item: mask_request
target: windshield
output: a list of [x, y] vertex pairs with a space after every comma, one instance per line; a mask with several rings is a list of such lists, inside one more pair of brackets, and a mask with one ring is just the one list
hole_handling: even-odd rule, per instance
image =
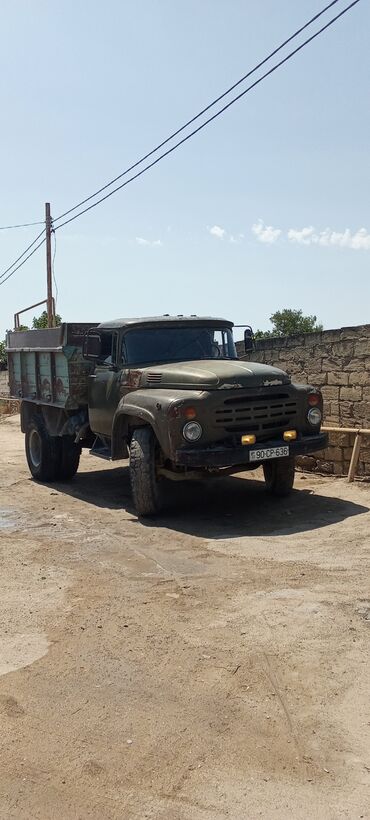
[[231, 331], [229, 328], [195, 327], [181, 327], [157, 328], [143, 328], [127, 332], [123, 339], [122, 358], [128, 365], [140, 365], [206, 359], [236, 359], [237, 355]]

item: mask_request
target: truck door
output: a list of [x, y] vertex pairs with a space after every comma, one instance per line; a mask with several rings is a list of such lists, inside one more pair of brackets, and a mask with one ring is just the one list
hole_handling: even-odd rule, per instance
[[104, 436], [111, 436], [113, 418], [120, 398], [119, 389], [119, 383], [120, 374], [117, 367], [118, 331], [104, 330], [99, 328], [101, 343], [100, 353], [95, 366], [95, 372], [89, 376], [88, 390], [89, 420], [92, 431]]

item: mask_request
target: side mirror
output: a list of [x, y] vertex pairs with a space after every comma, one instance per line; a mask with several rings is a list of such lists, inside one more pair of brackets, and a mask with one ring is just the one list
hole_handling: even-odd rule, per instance
[[85, 337], [83, 347], [83, 357], [88, 360], [96, 361], [99, 359], [101, 352], [101, 338], [100, 334], [93, 330], [92, 331], [88, 331]]
[[254, 348], [254, 339], [252, 327], [248, 326], [247, 327], [244, 332], [244, 343], [245, 351], [246, 353], [251, 352]]

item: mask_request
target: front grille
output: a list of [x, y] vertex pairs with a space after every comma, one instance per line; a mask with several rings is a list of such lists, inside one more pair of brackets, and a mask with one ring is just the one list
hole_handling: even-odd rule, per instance
[[149, 373], [147, 376], [147, 382], [150, 383], [160, 383], [162, 379], [162, 373]]
[[289, 394], [281, 393], [273, 396], [270, 394], [229, 398], [224, 401], [222, 407], [215, 410], [215, 421], [217, 426], [221, 427], [227, 432], [248, 432], [262, 434], [280, 430], [293, 422], [297, 413], [297, 403]]

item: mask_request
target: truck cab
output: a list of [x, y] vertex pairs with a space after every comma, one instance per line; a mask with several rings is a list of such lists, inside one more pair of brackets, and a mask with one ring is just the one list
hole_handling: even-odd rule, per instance
[[[226, 368], [220, 362], [230, 363], [238, 360], [232, 333], [232, 324], [224, 320], [175, 317], [168, 316], [143, 319], [118, 320], [113, 322], [106, 322], [91, 330], [86, 336], [85, 357], [95, 363], [94, 371], [89, 380], [89, 417], [91, 429], [102, 436], [110, 436], [115, 413], [120, 399], [139, 387], [148, 389], [169, 386], [186, 389], [209, 383], [209, 367], [203, 363], [219, 361], [219, 374]], [[228, 379], [229, 363], [225, 371]]]
[[[129, 453], [132, 489], [136, 504], [143, 514], [156, 511], [161, 505], [161, 482], [165, 478], [177, 480], [227, 474], [263, 465], [266, 482], [273, 493], [283, 494], [292, 488], [295, 455], [321, 449], [326, 445], [326, 436], [320, 432], [322, 413], [322, 395], [312, 386], [292, 384], [288, 375], [277, 368], [238, 359], [233, 336], [233, 322], [207, 317], [167, 316], [106, 322], [88, 332], [85, 342], [85, 357], [96, 364], [89, 378], [88, 407], [90, 428], [98, 437], [97, 451], [105, 449], [113, 459]], [[138, 494], [137, 483], [142, 491], [142, 464], [154, 459], [145, 500]], [[248, 350], [253, 346], [248, 328], [244, 339]]]

